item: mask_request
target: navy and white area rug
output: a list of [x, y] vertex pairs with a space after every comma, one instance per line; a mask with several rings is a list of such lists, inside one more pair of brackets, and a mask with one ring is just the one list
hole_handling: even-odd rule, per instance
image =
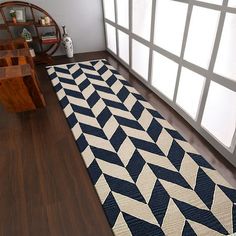
[[115, 235], [138, 235], [142, 236], [165, 235], [229, 235], [236, 231], [236, 192], [212, 167], [194, 149], [113, 67], [105, 60], [94, 61], [52, 66], [47, 68], [51, 80], [59, 100], [97, 192], [106, 215]]

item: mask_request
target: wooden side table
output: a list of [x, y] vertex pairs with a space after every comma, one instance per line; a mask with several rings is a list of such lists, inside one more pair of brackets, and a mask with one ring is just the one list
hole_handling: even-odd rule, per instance
[[[42, 93], [40, 89], [39, 81], [38, 81], [33, 60], [29, 52], [29, 48], [19, 48], [21, 49], [5, 50], [0, 50], [0, 102], [8, 112], [20, 112], [32, 110], [39, 108], [45, 107], [45, 101]], [[9, 44], [3, 44], [5, 45], [4, 49], [9, 49]], [[10, 45], [13, 45], [13, 48], [17, 48], [16, 44], [12, 43]], [[21, 40], [20, 44], [23, 42]], [[0, 46], [1, 49], [1, 43]]]

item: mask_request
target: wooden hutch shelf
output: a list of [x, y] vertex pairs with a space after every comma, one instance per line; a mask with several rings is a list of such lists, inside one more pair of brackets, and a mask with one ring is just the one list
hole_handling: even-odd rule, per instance
[[51, 23], [47, 25], [42, 25], [38, 23], [35, 23], [35, 26], [39, 28], [42, 27], [55, 27], [56, 25], [52, 23]]
[[[14, 27], [25, 27], [30, 26], [34, 28], [32, 32], [36, 33], [32, 38], [32, 42], [38, 44], [40, 51], [36, 52], [36, 56], [34, 59], [35, 63], [47, 64], [52, 62], [52, 56], [56, 51], [59, 47], [61, 42], [61, 34], [60, 29], [56, 22], [46, 11], [39, 7], [33, 4], [27, 2], [17, 1], [11, 1], [5, 2], [0, 4], [0, 15], [4, 21], [4, 23], [0, 25], [0, 30], [5, 30], [8, 34], [10, 39], [14, 39], [13, 33]], [[15, 7], [19, 7], [28, 8], [30, 13], [31, 13], [31, 17], [24, 22], [18, 22], [14, 23], [13, 21], [9, 21], [6, 12], [9, 8], [10, 9]], [[42, 41], [40, 32], [40, 28], [48, 28], [53, 27], [57, 40]], [[48, 17], [51, 19], [51, 23], [47, 25], [42, 25], [38, 22], [39, 20], [39, 15], [43, 15]], [[37, 12], [41, 14], [36, 15]], [[0, 38], [1, 41], [1, 35]]]
[[7, 21], [6, 27], [7, 25], [10, 26], [14, 26], [12, 27], [20, 26], [18, 27], [24, 26], [28, 26], [33, 25], [36, 23], [33, 21], [27, 20], [29, 21], [23, 22], [19, 22], [15, 23], [11, 21]]

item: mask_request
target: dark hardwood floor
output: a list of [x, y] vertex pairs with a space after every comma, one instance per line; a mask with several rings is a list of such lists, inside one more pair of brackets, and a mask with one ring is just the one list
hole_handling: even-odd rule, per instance
[[[85, 236], [89, 235], [110, 236], [112, 232], [108, 224], [96, 193], [91, 182], [64, 115], [43, 65], [37, 68], [40, 79], [41, 85], [47, 104], [47, 108], [31, 112], [16, 114], [6, 113], [0, 108], [0, 204], [0, 235], [13, 236], [23, 236], [27, 235], [34, 236], [59, 236], [63, 235], [70, 236]], [[107, 52], [96, 52], [76, 55], [73, 61], [60, 56], [55, 59], [55, 65], [75, 61], [82, 61], [101, 58], [105, 58], [161, 113], [232, 185], [236, 188], [236, 169], [229, 163], [174, 111], [133, 76]]]

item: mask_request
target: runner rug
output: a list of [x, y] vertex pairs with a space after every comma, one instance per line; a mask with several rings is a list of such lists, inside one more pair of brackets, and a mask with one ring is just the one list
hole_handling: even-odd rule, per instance
[[188, 142], [127, 82], [105, 59], [94, 61], [52, 66], [47, 68], [49, 75], [77, 144], [86, 165], [92, 181], [95, 187], [110, 225], [115, 235], [212, 235], [229, 235], [236, 231], [236, 192]]

